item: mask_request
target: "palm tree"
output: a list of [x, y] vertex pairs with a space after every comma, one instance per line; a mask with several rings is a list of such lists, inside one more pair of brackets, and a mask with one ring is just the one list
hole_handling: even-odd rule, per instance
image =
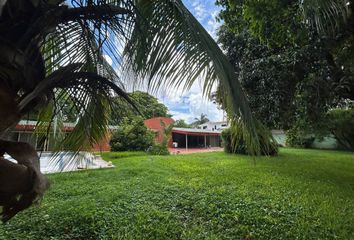
[[200, 118], [194, 118], [195, 121], [191, 124], [196, 127], [207, 122], [209, 122], [209, 119], [208, 119], [206, 114], [201, 113]]
[[300, 0], [300, 5], [303, 15], [305, 21], [319, 33], [322, 35], [335, 35], [338, 30], [344, 29], [348, 31], [353, 37], [354, 33], [354, 5], [353, 0]]
[[[225, 99], [228, 103], [228, 111], [233, 113], [233, 120], [241, 122], [244, 130], [244, 137], [249, 147], [255, 153], [259, 152], [259, 145], [248, 103], [232, 66], [217, 45], [206, 31], [179, 0], [146, 1], [142, 0], [67, 0], [5, 0], [0, 5], [0, 137], [6, 139], [8, 129], [16, 125], [23, 116], [36, 109], [40, 111], [38, 129], [46, 128], [45, 134], [52, 132], [56, 137], [58, 147], [77, 151], [87, 148], [106, 135], [109, 115], [112, 110], [111, 99], [118, 96], [131, 104], [130, 100], [125, 92], [123, 82], [147, 82], [150, 89], [173, 88], [181, 87], [187, 89], [201, 76], [204, 80], [204, 95], [209, 95], [215, 83], [220, 82], [228, 90]], [[2, 219], [6, 221], [25, 208], [38, 201], [48, 187], [48, 182], [39, 170], [39, 159], [34, 149], [28, 144], [0, 140], [0, 206], [3, 206]], [[73, 132], [69, 135], [59, 134], [60, 129], [52, 123], [61, 119], [63, 111], [68, 105], [79, 118]], [[109, 55], [119, 70], [119, 75], [105, 60], [102, 55]], [[18, 164], [9, 163], [4, 157], [5, 152], [17, 160]], [[120, 51], [120, 46], [125, 46], [124, 51]]]

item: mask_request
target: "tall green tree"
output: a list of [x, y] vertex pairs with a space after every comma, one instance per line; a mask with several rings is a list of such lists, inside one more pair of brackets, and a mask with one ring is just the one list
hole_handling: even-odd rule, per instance
[[[277, 1], [252, 1], [218, 1], [224, 8], [220, 16], [225, 22], [219, 33], [219, 40], [239, 74], [239, 80], [245, 89], [250, 100], [250, 104], [255, 116], [269, 127], [287, 129], [295, 124], [299, 124], [308, 131], [318, 131], [320, 134], [325, 125], [328, 109], [336, 106], [346, 99], [354, 99], [353, 63], [354, 51], [354, 39], [351, 33], [354, 25], [347, 25], [352, 21], [353, 15], [349, 12], [352, 7], [350, 0], [344, 8], [345, 1], [333, 1], [330, 5], [328, 1]], [[317, 26], [310, 21], [318, 15], [322, 16], [320, 24], [328, 24], [328, 28], [336, 18], [338, 23], [335, 31], [329, 32], [325, 28]], [[218, 89], [220, 97], [224, 94], [222, 86]], [[331, 13], [329, 7], [340, 8]], [[326, 20], [321, 14], [326, 14], [330, 17]]]
[[[164, 104], [159, 102], [157, 98], [153, 96], [146, 92], [139, 91], [135, 91], [127, 94], [133, 102], [138, 109], [141, 115], [144, 119], [148, 119], [156, 117], [172, 117], [168, 112], [168, 108]], [[137, 116], [137, 111], [128, 103], [120, 98], [114, 99], [114, 102], [116, 111], [112, 111], [111, 124], [119, 124], [124, 116], [129, 118], [133, 118]]]
[[[58, 128], [53, 127], [53, 119], [58, 116], [66, 101], [74, 104], [72, 110], [77, 112], [78, 120], [73, 132], [57, 139], [58, 147], [76, 151], [90, 147], [106, 134], [112, 105], [112, 96], [119, 96], [132, 104], [124, 89], [121, 79], [125, 82], [146, 82], [150, 89], [181, 87], [187, 89], [198, 79], [204, 79], [204, 92], [207, 96], [216, 82], [222, 83], [229, 92], [225, 96], [232, 119], [242, 119], [242, 128], [245, 141], [254, 154], [259, 153], [260, 146], [255, 130], [253, 118], [245, 96], [239, 83], [233, 67], [215, 42], [207, 32], [186, 8], [180, 0], [145, 1], [141, 0], [83, 0], [79, 1], [49, 0], [4, 0], [0, 7], [0, 135], [5, 139], [8, 130], [18, 122], [23, 116], [37, 108], [41, 113], [41, 120], [53, 131]], [[6, 185], [0, 185], [1, 196], [0, 203], [3, 208], [2, 219], [6, 221], [41, 198], [48, 185], [46, 180], [39, 170], [39, 159], [32, 146], [0, 140], [0, 161], [5, 164], [0, 174]], [[31, 181], [10, 182], [5, 180], [24, 172], [31, 169]], [[120, 67], [119, 76], [103, 58], [103, 54], [110, 55], [115, 64]], [[2, 156], [5, 152], [15, 158], [19, 164], [12, 165]], [[120, 51], [120, 45], [124, 45], [124, 51]], [[10, 173], [7, 169], [17, 169]]]
[[178, 120], [176, 120], [173, 124], [174, 127], [181, 128], [191, 128], [191, 126], [184, 121], [186, 120], [180, 119]]

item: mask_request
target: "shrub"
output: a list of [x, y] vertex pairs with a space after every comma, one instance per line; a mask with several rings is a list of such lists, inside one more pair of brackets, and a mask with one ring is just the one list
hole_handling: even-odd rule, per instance
[[114, 132], [112, 137], [110, 141], [111, 151], [146, 151], [149, 147], [154, 145], [154, 133], [146, 128], [142, 119], [141, 118], [137, 118], [129, 121], [125, 120], [119, 128], [119, 129]]
[[168, 155], [170, 154], [168, 150], [167, 145], [161, 144], [155, 144], [151, 146], [150, 146], [147, 151], [148, 154], [155, 155]]
[[354, 150], [354, 109], [334, 109], [336, 110], [331, 110], [328, 115], [329, 115], [330, 123], [330, 130], [340, 144], [345, 148], [349, 150]]
[[[230, 128], [226, 129], [222, 131], [221, 136], [223, 143], [225, 152], [230, 153], [246, 154], [248, 155], [250, 154], [247, 149], [243, 136], [242, 137], [243, 132], [241, 129], [241, 125], [235, 125]], [[269, 130], [264, 127], [263, 125], [256, 121], [256, 126], [257, 132], [261, 147], [261, 155], [269, 155], [273, 156], [278, 154], [278, 145], [276, 141], [271, 134]], [[231, 138], [238, 139], [238, 142], [233, 142]]]
[[315, 139], [315, 137], [311, 135], [309, 135], [306, 131], [302, 130], [297, 126], [295, 126], [286, 132], [286, 145], [291, 147], [306, 148], [310, 148]]

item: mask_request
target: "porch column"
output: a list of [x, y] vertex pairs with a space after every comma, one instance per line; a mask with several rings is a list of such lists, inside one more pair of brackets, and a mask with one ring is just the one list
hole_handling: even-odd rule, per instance
[[186, 145], [186, 150], [188, 150], [188, 134], [185, 135]]
[[206, 135], [204, 135], [204, 145], [206, 149], [207, 147]]

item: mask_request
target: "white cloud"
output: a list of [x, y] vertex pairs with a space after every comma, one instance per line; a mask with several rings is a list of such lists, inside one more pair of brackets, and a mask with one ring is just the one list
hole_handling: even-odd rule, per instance
[[192, 6], [194, 10], [196, 18], [200, 21], [202, 21], [207, 17], [207, 13], [206, 6], [200, 1], [196, 1], [192, 3]]
[[173, 94], [163, 94], [158, 96], [159, 100], [167, 106], [170, 110], [170, 114], [172, 114], [175, 120], [179, 119], [183, 119], [189, 123], [193, 122], [195, 117], [200, 117], [201, 113], [206, 114], [211, 121], [221, 121], [223, 117], [223, 112], [216, 108], [218, 107], [214, 104], [202, 94], [202, 88], [200, 82], [195, 82], [189, 91], [185, 92], [180, 89], [174, 89]]
[[210, 35], [215, 39], [217, 38], [216, 36], [218, 28], [221, 26], [221, 22], [218, 22], [217, 19], [217, 15], [219, 14], [219, 10], [215, 10], [211, 15], [211, 17], [208, 21], [206, 26], [205, 26]]

